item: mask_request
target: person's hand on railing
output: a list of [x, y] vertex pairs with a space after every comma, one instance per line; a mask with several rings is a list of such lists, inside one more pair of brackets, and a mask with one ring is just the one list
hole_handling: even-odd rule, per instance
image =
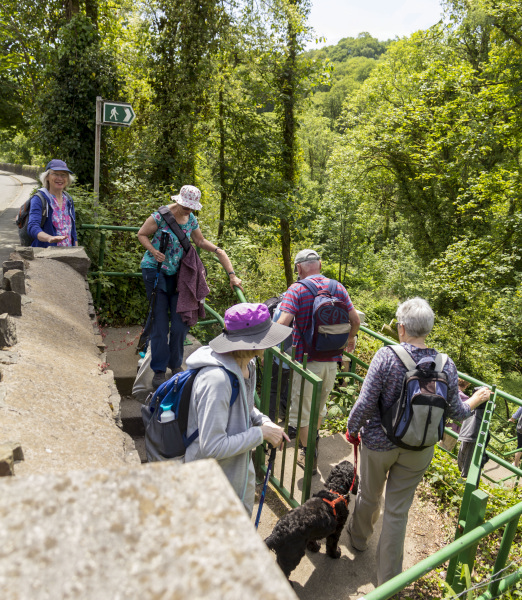
[[242, 280], [233, 273], [229, 274], [230, 284], [232, 290], [233, 292], [235, 286], [244, 291], [242, 285]]
[[491, 391], [488, 387], [484, 386], [476, 390], [474, 393], [466, 402], [470, 407], [473, 410], [485, 402], [490, 398]]
[[355, 349], [356, 343], [356, 337], [352, 338], [348, 338], [347, 344], [345, 348], [345, 351], [349, 353], [353, 353]]

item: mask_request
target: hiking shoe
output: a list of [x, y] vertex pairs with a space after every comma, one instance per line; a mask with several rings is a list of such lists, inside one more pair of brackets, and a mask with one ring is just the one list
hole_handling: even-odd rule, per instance
[[[306, 455], [306, 448], [301, 445], [298, 451], [297, 463], [301, 468], [305, 469]], [[317, 460], [318, 454], [317, 449], [315, 450], [312, 468], [312, 475], [317, 474]]]
[[291, 440], [295, 439], [297, 435], [297, 429], [294, 427], [289, 425], [288, 428], [287, 434], [290, 439]]
[[166, 378], [166, 373], [164, 372], [155, 372], [155, 373], [152, 379], [152, 388], [155, 390], [162, 384], [165, 382]]

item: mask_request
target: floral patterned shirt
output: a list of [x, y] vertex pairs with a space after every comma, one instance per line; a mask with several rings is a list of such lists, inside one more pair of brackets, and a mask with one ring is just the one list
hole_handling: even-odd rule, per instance
[[[348, 430], [350, 434], [355, 436], [360, 432], [365, 446], [372, 450], [379, 451], [386, 451], [397, 448], [387, 437], [382, 427], [379, 406], [380, 398], [385, 409], [391, 406], [400, 396], [406, 368], [395, 352], [390, 347], [382, 347], [375, 355], [370, 365], [358, 398], [350, 413], [348, 421]], [[456, 366], [449, 357], [443, 369], [448, 375], [448, 415], [459, 422], [470, 416], [471, 410], [468, 405], [463, 402], [458, 393], [458, 378]], [[400, 344], [407, 350], [416, 363], [426, 356], [435, 356], [437, 352], [432, 348], [419, 348], [407, 343]]]
[[[152, 216], [158, 227], [151, 241], [154, 248], [159, 250], [162, 232], [166, 232], [169, 236], [168, 245], [165, 254], [166, 258], [161, 267], [161, 271], [166, 275], [174, 275], [178, 271], [181, 260], [183, 256], [183, 249], [177, 237], [170, 228], [158, 211], [155, 211]], [[196, 217], [191, 213], [187, 223], [180, 226], [189, 239], [192, 232], [199, 227]], [[151, 253], [147, 249], [141, 262], [141, 268], [157, 268], [158, 263]]]
[[56, 231], [56, 236], [67, 236], [62, 241], [57, 242], [57, 246], [72, 246], [72, 239], [71, 235], [72, 229], [72, 224], [70, 200], [64, 195], [61, 208], [59, 205], [56, 197], [49, 193], [51, 200], [53, 213], [52, 214], [52, 223]]

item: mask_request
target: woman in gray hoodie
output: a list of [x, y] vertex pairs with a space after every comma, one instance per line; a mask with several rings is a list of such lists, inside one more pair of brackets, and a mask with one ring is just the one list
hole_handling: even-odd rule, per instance
[[[194, 382], [191, 397], [187, 433], [188, 438], [197, 428], [200, 436], [186, 449], [185, 462], [208, 458], [216, 459], [250, 515], [253, 509], [255, 492], [255, 474], [250, 452], [265, 440], [273, 446], [280, 446], [287, 437], [282, 428], [276, 425], [255, 407], [254, 394], [256, 387], [255, 357], [262, 355], [265, 349], [281, 343], [291, 332], [290, 328], [272, 322], [267, 307], [263, 304], [242, 303], [232, 307], [225, 312], [225, 329], [222, 333], [190, 356], [186, 362], [188, 369], [201, 368]], [[226, 370], [236, 376], [239, 384], [239, 395], [231, 407], [232, 381]]]

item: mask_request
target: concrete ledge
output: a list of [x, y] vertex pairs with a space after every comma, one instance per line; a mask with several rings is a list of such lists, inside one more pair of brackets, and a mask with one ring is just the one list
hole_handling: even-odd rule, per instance
[[0, 588], [5, 598], [75, 598], [99, 600], [149, 598], [295, 600], [296, 596], [250, 522], [241, 504], [216, 462], [206, 460], [184, 465], [170, 462], [112, 471], [103, 470], [5, 480], [0, 482], [0, 549]]

